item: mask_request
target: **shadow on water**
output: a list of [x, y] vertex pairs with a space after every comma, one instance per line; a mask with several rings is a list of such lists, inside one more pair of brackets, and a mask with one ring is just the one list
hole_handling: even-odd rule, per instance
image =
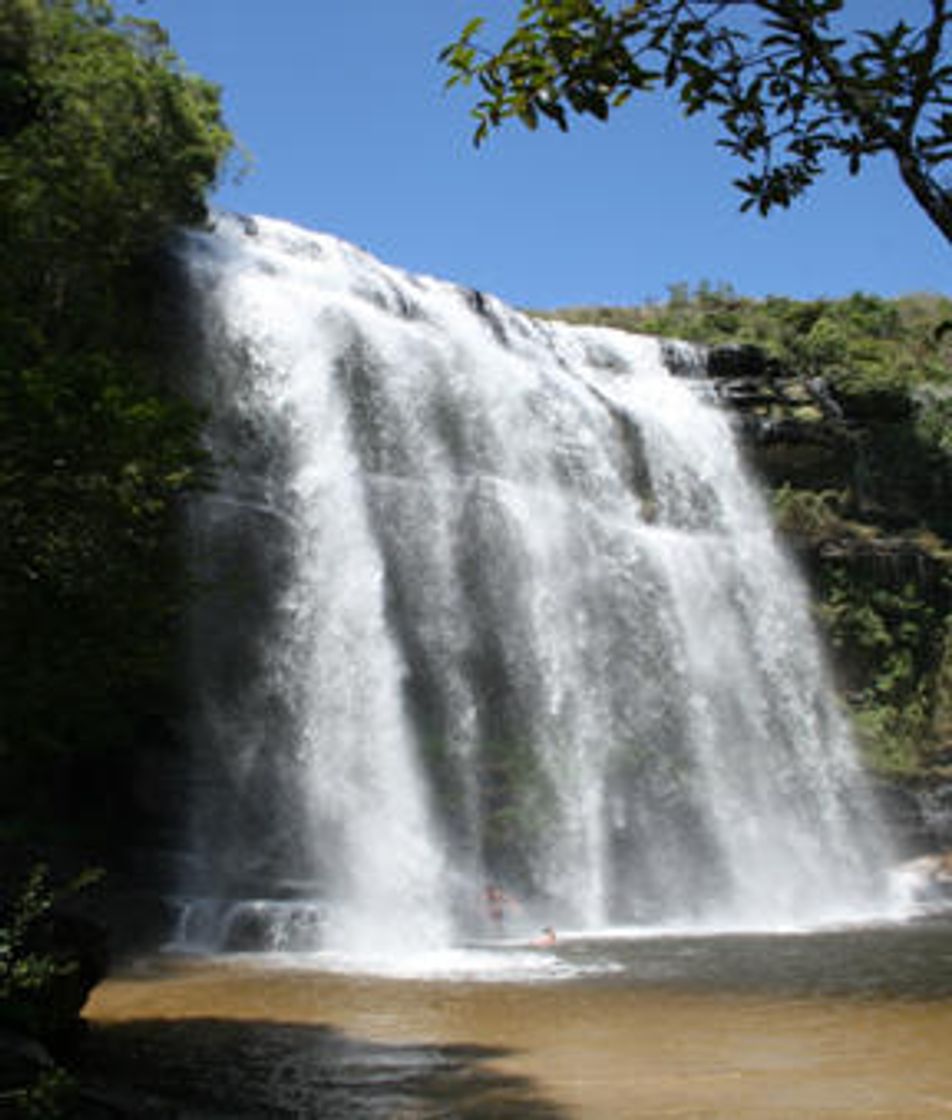
[[489, 1069], [487, 1063], [512, 1051], [465, 1044], [422, 1045], [382, 1043], [354, 1037], [329, 1026], [196, 1018], [177, 1020], [150, 1019], [93, 1025], [86, 1043], [83, 1075], [92, 1095], [105, 1106], [104, 1116], [170, 1120], [226, 1120], [249, 1117], [290, 1118], [319, 1117], [323, 1120], [519, 1120], [568, 1120], [563, 1108], [542, 1098], [532, 1080]]
[[952, 1037], [952, 924], [946, 915], [912, 924], [800, 934], [630, 937], [565, 935], [547, 959], [554, 970], [503, 981], [482, 955], [480, 976], [402, 977], [322, 971], [298, 961], [149, 959], [99, 985], [85, 1010], [90, 1025], [83, 1082], [102, 1107], [82, 1115], [84, 1120], [235, 1120], [321, 1117], [327, 1120], [591, 1120], [671, 1116], [860, 1120], [869, 1116], [921, 1118], [952, 1115], [948, 1038]]

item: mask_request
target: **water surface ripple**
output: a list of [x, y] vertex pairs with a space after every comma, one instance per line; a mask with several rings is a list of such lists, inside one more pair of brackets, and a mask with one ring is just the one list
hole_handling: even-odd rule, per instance
[[[90, 1003], [89, 1070], [138, 1103], [135, 1115], [196, 1117], [499, 1118], [607, 1120], [628, 1117], [856, 1117], [925, 1118], [952, 1114], [952, 1068], [947, 1057], [952, 1025], [952, 919], [946, 916], [904, 925], [787, 935], [568, 938], [553, 950], [540, 950], [538, 965], [516, 981], [497, 965], [424, 979], [327, 971], [316, 962], [240, 957], [200, 960], [165, 958], [146, 962], [101, 986]], [[501, 947], [489, 955], [519, 957], [526, 949]]]

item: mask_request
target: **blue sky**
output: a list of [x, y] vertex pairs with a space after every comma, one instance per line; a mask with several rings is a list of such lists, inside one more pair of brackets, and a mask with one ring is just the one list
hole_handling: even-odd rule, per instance
[[[504, 30], [515, 19], [516, 0], [231, 0], [127, 0], [118, 7], [161, 21], [189, 68], [222, 85], [228, 122], [254, 160], [242, 183], [225, 182], [214, 200], [224, 208], [283, 218], [354, 241], [389, 263], [490, 291], [521, 307], [547, 308], [577, 304], [628, 304], [666, 297], [669, 283], [726, 282], [750, 296], [836, 297], [860, 290], [882, 294], [952, 290], [949, 248], [906, 194], [886, 159], [872, 163], [857, 180], [831, 173], [806, 200], [766, 219], [738, 212], [740, 197], [729, 183], [740, 167], [714, 147], [714, 121], [682, 119], [675, 104], [656, 95], [628, 105], [606, 125], [579, 122], [568, 135], [511, 126], [478, 151], [471, 146], [470, 93], [442, 90], [446, 75], [435, 57], [475, 13]], [[855, 0], [864, 17], [910, 15], [910, 0]]]

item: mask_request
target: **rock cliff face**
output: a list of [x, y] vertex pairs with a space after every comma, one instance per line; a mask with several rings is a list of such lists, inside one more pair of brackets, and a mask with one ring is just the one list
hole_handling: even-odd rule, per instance
[[914, 394], [883, 390], [851, 393], [821, 377], [801, 376], [754, 346], [718, 346], [707, 351], [707, 369], [720, 399], [734, 411], [751, 464], [771, 488], [779, 526], [802, 561], [815, 590], [818, 622], [826, 629], [840, 686], [855, 715], [860, 741], [872, 769], [888, 783], [891, 802], [904, 827], [946, 844], [952, 837], [952, 486], [950, 462], [920, 437], [919, 420], [926, 403]]
[[808, 377], [788, 369], [753, 345], [714, 347], [708, 353], [707, 367], [721, 399], [737, 412], [754, 462], [769, 484], [816, 491], [833, 488], [845, 491], [851, 514], [880, 530], [899, 531], [927, 526], [946, 536], [952, 528], [952, 474], [949, 461], [921, 440], [915, 424], [925, 399], [912, 392], [881, 388], [851, 391], [822, 377]]

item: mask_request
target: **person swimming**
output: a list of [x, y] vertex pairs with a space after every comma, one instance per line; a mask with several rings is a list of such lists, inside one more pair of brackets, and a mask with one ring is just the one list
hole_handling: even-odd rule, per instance
[[502, 926], [506, 915], [506, 909], [510, 902], [509, 898], [503, 890], [494, 884], [488, 884], [484, 890], [484, 897], [487, 915], [493, 924], [498, 927]]
[[543, 929], [541, 934], [530, 943], [534, 947], [550, 947], [556, 944], [557, 938], [556, 932], [550, 925]]

